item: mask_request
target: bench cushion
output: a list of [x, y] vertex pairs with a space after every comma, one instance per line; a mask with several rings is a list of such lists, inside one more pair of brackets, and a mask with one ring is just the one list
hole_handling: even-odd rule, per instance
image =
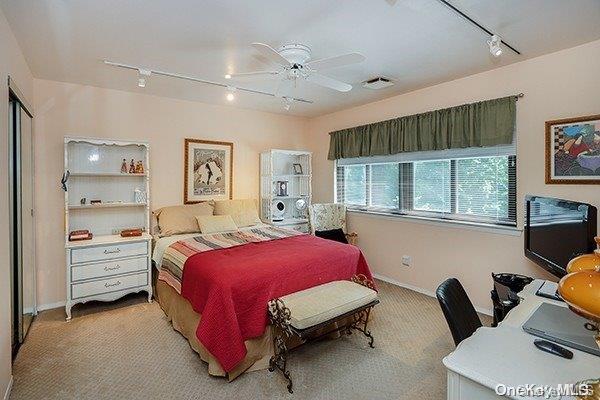
[[377, 299], [377, 292], [359, 284], [349, 281], [334, 281], [285, 296], [280, 298], [288, 309], [289, 307], [291, 313], [290, 324], [295, 328], [301, 330], [320, 324], [365, 305]]

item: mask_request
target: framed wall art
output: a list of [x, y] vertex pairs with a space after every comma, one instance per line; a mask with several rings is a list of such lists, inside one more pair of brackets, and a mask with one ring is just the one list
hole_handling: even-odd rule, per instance
[[592, 115], [583, 117], [546, 121], [546, 184], [600, 184], [600, 115]]
[[191, 204], [203, 201], [212, 200], [223, 200], [232, 198], [233, 156], [233, 143], [227, 142], [211, 141], [186, 138], [184, 148], [184, 204]]

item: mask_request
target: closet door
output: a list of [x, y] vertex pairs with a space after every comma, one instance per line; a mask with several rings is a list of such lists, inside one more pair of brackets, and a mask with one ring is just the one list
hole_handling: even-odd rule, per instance
[[21, 295], [22, 303], [22, 319], [20, 336], [22, 341], [26, 335], [36, 311], [36, 286], [34, 218], [34, 164], [33, 141], [33, 128], [32, 119], [23, 108], [20, 108], [20, 190], [20, 245], [22, 283], [21, 287], [22, 291]]

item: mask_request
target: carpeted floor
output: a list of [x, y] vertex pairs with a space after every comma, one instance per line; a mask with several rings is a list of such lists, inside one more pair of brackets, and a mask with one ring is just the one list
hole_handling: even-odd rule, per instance
[[356, 333], [341, 339], [314, 343], [293, 352], [290, 358], [290, 368], [294, 382], [294, 395], [287, 394], [283, 378], [279, 374], [260, 371], [245, 374], [231, 383], [208, 375], [205, 365], [180, 334], [173, 330], [157, 303], [148, 304], [142, 296], [132, 296], [111, 304], [96, 303], [75, 308], [72, 322], [65, 323], [63, 309], [44, 311], [37, 317], [13, 365], [14, 384], [10, 400], [56, 399], [294, 399], [445, 399], [446, 381], [442, 358], [453, 350], [454, 346], [445, 321], [436, 300], [415, 292], [379, 281], [381, 304], [376, 308], [373, 322], [370, 326], [375, 338], [375, 349], [369, 348], [364, 337]]

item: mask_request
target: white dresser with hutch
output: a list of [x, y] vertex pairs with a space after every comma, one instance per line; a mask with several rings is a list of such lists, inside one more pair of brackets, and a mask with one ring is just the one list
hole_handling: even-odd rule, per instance
[[[149, 144], [145, 142], [71, 137], [64, 137], [64, 164], [63, 187], [65, 191], [65, 238], [66, 260], [66, 319], [71, 320], [71, 308], [76, 304], [93, 300], [113, 301], [129, 293], [147, 291], [149, 303], [152, 297], [151, 274], [151, 238], [149, 234], [150, 214], [150, 195]], [[93, 235], [93, 239], [69, 242], [69, 233], [76, 230], [89, 230]], [[121, 237], [120, 231], [129, 228], [143, 228], [142, 236]], [[136, 164], [141, 161], [143, 172], [128, 172], [132, 161]], [[122, 164], [126, 160], [127, 172], [121, 172]]]

